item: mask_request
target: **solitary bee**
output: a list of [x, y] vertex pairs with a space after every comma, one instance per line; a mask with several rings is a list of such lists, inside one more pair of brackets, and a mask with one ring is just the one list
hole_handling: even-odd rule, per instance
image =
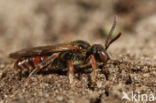
[[15, 69], [21, 71], [19, 72], [25, 71], [29, 71], [30, 73], [28, 78], [40, 70], [46, 67], [50, 64], [52, 65], [52, 68], [59, 69], [64, 70], [62, 69], [67, 69], [69, 74], [69, 81], [71, 85], [72, 89], [74, 86], [74, 79], [73, 81], [74, 75], [74, 66], [86, 64], [90, 62], [92, 67], [91, 79], [92, 81], [91, 85], [94, 86], [96, 85], [96, 81], [95, 83], [96, 77], [96, 62], [103, 62], [103, 65], [105, 65], [110, 58], [109, 53], [108, 55], [107, 50], [110, 45], [111, 44], [120, 37], [121, 33], [118, 33], [114, 38], [110, 40], [111, 37], [116, 25], [116, 16], [114, 19], [113, 25], [109, 33], [105, 43], [105, 47], [99, 44], [91, 44], [87, 42], [82, 40], [78, 40], [69, 42], [65, 42], [65, 43], [47, 46], [36, 47], [32, 48], [23, 49], [14, 53], [10, 53], [9, 57], [17, 60], [14, 65], [14, 67]]

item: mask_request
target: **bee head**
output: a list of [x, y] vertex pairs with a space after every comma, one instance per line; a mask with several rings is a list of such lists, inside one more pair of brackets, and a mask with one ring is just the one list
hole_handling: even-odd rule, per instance
[[110, 58], [110, 57], [103, 46], [99, 44], [96, 44], [92, 45], [89, 49], [87, 53], [88, 56], [92, 54], [92, 56], [93, 54], [95, 58], [98, 62], [99, 61], [106, 63]]
[[98, 60], [103, 61], [101, 62], [106, 63], [110, 58], [110, 57], [107, 52], [107, 50], [111, 44], [121, 36], [121, 35], [120, 31], [115, 37], [111, 39], [113, 31], [114, 31], [116, 24], [116, 15], [114, 18], [114, 21], [111, 29], [109, 33], [107, 39], [106, 37], [105, 48], [101, 45], [97, 44], [92, 45], [89, 49], [87, 53], [88, 57], [90, 55], [94, 55], [95, 59]]

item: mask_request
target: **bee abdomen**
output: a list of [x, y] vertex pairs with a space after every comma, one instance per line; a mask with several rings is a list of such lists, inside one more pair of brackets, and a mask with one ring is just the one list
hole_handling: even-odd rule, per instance
[[[17, 60], [15, 64], [14, 63], [14, 67], [16, 70], [25, 71], [32, 71], [36, 66], [38, 64], [46, 60], [47, 58], [47, 56], [45, 55], [41, 55], [43, 56], [38, 56], [27, 58]], [[40, 69], [39, 67], [38, 69]]]

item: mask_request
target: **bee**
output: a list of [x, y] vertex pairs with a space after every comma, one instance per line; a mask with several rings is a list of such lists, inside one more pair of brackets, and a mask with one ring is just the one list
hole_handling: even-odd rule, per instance
[[115, 37], [111, 39], [112, 33], [114, 31], [116, 24], [116, 18], [115, 16], [114, 21], [112, 27], [109, 33], [105, 43], [105, 47], [104, 47], [100, 44], [91, 44], [86, 41], [81, 40], [77, 40], [69, 42], [62, 43], [54, 45], [47, 46], [43, 46], [31, 48], [23, 49], [19, 51], [12, 53], [8, 56], [11, 58], [16, 59], [16, 61], [14, 64], [14, 68], [19, 71], [21, 72], [24, 71], [29, 71], [30, 73], [28, 77], [28, 78], [42, 69], [46, 67], [51, 64], [52, 66], [52, 68], [63, 70], [64, 69], [68, 71], [69, 76], [69, 81], [72, 88], [74, 88], [75, 84], [74, 79], [74, 66], [79, 65], [83, 65], [89, 63], [91, 63], [92, 68], [91, 77], [91, 85], [94, 86], [96, 85], [96, 74], [97, 76], [96, 70], [97, 66], [97, 62], [102, 62], [104, 66], [105, 65], [106, 65], [108, 60], [110, 60], [110, 57], [108, 53], [107, 54], [107, 50], [112, 43], [120, 37], [121, 33], [119, 32]]

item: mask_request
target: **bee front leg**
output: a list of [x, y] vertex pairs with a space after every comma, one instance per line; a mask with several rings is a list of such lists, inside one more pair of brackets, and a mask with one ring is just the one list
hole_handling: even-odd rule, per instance
[[92, 67], [91, 79], [91, 83], [92, 87], [96, 86], [96, 74], [97, 76], [96, 71], [96, 61], [94, 55], [90, 55], [90, 60]]
[[71, 60], [68, 60], [68, 69], [69, 81], [72, 89], [75, 90], [76, 90], [75, 86], [74, 77], [74, 67]]

